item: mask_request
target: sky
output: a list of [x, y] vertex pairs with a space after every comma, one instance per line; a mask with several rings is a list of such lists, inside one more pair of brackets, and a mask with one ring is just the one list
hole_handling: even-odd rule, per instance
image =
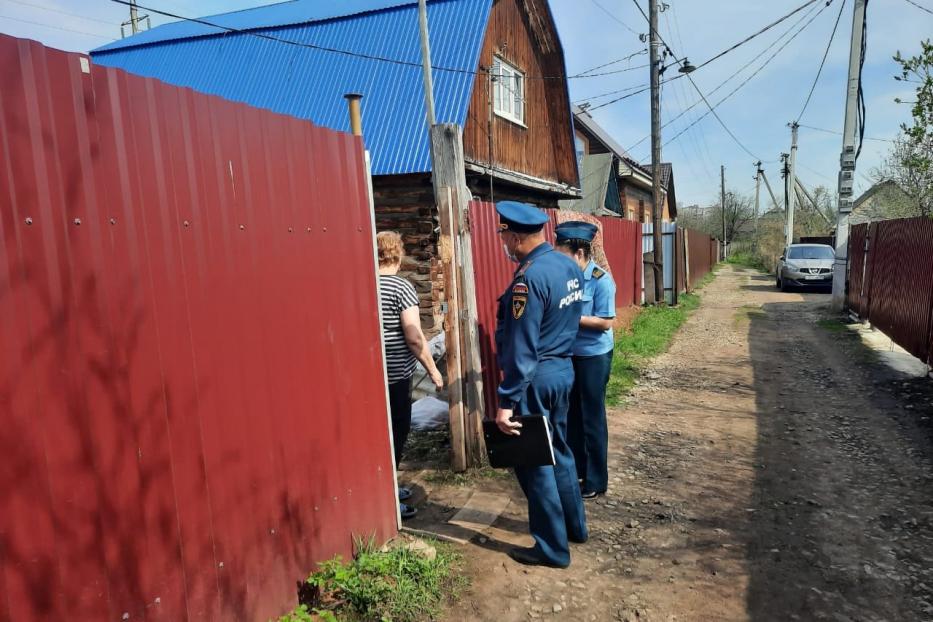
[[[662, 90], [662, 122], [672, 121], [662, 131], [662, 160], [673, 162], [679, 202], [706, 206], [718, 202], [720, 164], [725, 166], [727, 189], [752, 195], [755, 187], [755, 161], [759, 159], [781, 201], [780, 153], [790, 151], [790, 124], [800, 113], [812, 85], [843, 1], [842, 16], [816, 89], [800, 123], [797, 158], [798, 176], [807, 187], [823, 185], [835, 190], [842, 136], [843, 119], [853, 0], [833, 0], [827, 8], [821, 1], [689, 76], [714, 105], [748, 77], [756, 75], [715, 109], [718, 115], [743, 146], [738, 145], [712, 114], [697, 121], [708, 109], [687, 77], [671, 81]], [[571, 101], [592, 104], [592, 116], [638, 161], [649, 162], [650, 102], [647, 92], [608, 104], [619, 95], [601, 94], [648, 84], [646, 45], [638, 37], [648, 26], [632, 0], [550, 0], [562, 42], [569, 76], [636, 54], [631, 58], [591, 72], [605, 75], [570, 79]], [[866, 108], [866, 140], [858, 163], [856, 194], [869, 188], [871, 171], [882, 163], [901, 124], [910, 121], [909, 106], [895, 103], [895, 97], [912, 100], [912, 85], [893, 80], [899, 69], [892, 56], [899, 50], [906, 56], [919, 52], [921, 39], [933, 37], [933, 16], [904, 0], [870, 0], [868, 4], [868, 34], [863, 86]], [[806, 0], [668, 0], [660, 21], [660, 35], [679, 59], [686, 55], [696, 66], [800, 6]], [[128, 19], [128, 8], [109, 0], [0, 0], [0, 33], [37, 40], [53, 48], [85, 52], [120, 37], [120, 23]], [[269, 0], [150, 0], [156, 8], [186, 16], [201, 16], [266, 4]], [[716, 91], [721, 83], [752, 60], [750, 65]], [[152, 14], [153, 26], [171, 20]], [[932, 11], [933, 0], [914, 0]], [[809, 25], [790, 41], [792, 33], [809, 21]], [[678, 119], [671, 120], [696, 102], [701, 102]], [[679, 75], [672, 66], [664, 78]]]

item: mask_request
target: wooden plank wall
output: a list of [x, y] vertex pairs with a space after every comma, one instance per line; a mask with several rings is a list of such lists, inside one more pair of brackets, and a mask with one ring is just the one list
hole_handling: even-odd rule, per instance
[[[490, 22], [480, 59], [480, 65], [483, 69], [490, 67], [496, 54], [526, 73], [525, 127], [493, 114], [492, 164], [496, 167], [578, 187], [574, 145], [572, 140], [570, 107], [566, 84], [564, 80], [542, 80], [534, 77], [564, 75], [563, 55], [547, 8], [542, 0], [496, 0], [491, 12]], [[489, 135], [489, 80], [484, 72], [477, 76], [464, 133], [464, 149], [467, 160], [485, 163], [490, 162]]]

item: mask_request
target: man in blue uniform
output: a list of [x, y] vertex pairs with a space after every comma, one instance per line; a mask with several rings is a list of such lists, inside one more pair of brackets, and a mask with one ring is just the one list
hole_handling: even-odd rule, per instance
[[579, 332], [573, 347], [574, 386], [571, 394], [568, 418], [568, 441], [574, 456], [578, 475], [582, 480], [582, 497], [586, 499], [605, 494], [608, 484], [607, 451], [608, 435], [605, 402], [607, 384], [610, 376], [614, 345], [612, 325], [615, 314], [615, 285], [611, 275], [595, 263], [592, 258], [591, 244], [598, 230], [596, 225], [580, 221], [568, 221], [556, 227], [557, 250], [572, 258], [583, 271], [583, 306]]
[[499, 202], [496, 207], [500, 217], [500, 234], [507, 255], [519, 264], [512, 282], [499, 301], [496, 332], [497, 359], [504, 375], [498, 390], [497, 425], [506, 434], [519, 434], [520, 424], [510, 420], [513, 415], [542, 414], [550, 420], [555, 466], [516, 468], [516, 474], [528, 501], [529, 526], [536, 543], [533, 547], [512, 549], [508, 555], [522, 564], [567, 567], [570, 562], [569, 541], [585, 542], [588, 536], [585, 515], [573, 457], [567, 442], [567, 415], [573, 379], [573, 368], [570, 359], [581, 316], [583, 274], [577, 265], [545, 241], [542, 230], [549, 217], [532, 205], [514, 202]]

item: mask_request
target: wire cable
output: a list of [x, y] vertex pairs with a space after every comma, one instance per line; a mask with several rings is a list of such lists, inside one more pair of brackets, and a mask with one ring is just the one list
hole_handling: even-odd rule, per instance
[[[809, 125], [800, 124], [800, 127], [803, 128], [835, 135], [840, 136], [844, 136], [843, 132], [828, 129]], [[884, 142], [893, 143], [897, 141], [891, 139], [877, 138], [869, 137], [865, 137], [864, 140]]]
[[640, 33], [631, 28], [631, 27], [616, 16], [616, 15], [606, 8], [596, 0], [591, 0], [592, 3], [600, 9], [607, 15], [612, 19], [624, 27], [628, 31], [636, 36], [640, 37], [644, 33]]
[[116, 41], [116, 39], [108, 36], [98, 34], [80, 30], [56, 26], [39, 22], [22, 19], [5, 15], [0, 15], [0, 19], [4, 19], [51, 29], [85, 35], [108, 41]]
[[[65, 11], [55, 8], [45, 6], [21, 0], [4, 0], [7, 2], [29, 7], [40, 9], [46, 11], [68, 16], [87, 21], [94, 22], [106, 25], [110, 27], [119, 27], [118, 23], [107, 21], [85, 16], [75, 13]], [[81, 33], [85, 35], [90, 33]]]
[[[382, 62], [415, 68], [421, 70], [423, 66], [420, 61], [408, 61], [371, 54], [352, 51], [282, 38], [254, 30], [248, 30], [226, 26], [200, 18], [187, 17], [164, 10], [132, 2], [128, 0], [111, 0], [112, 2], [126, 6], [134, 4], [139, 9], [171, 18], [199, 24], [230, 33], [251, 36], [261, 39], [308, 49], [378, 62]], [[562, 80], [598, 77], [622, 73], [646, 66], [582, 75], [568, 76], [564, 75], [546, 76], [524, 75], [523, 79]], [[489, 70], [476, 70], [435, 65], [431, 64], [431, 68], [436, 71], [453, 73], [465, 75], [488, 75]]]
[[933, 14], [933, 10], [930, 9], [921, 5], [913, 0], [905, 0], [905, 1], [919, 9], [931, 14]]
[[[790, 34], [820, 7], [814, 5], [809, 12], [805, 14], [781, 34], [772, 42], [760, 52], [710, 91], [707, 95], [711, 95], [717, 92], [733, 79], [766, 54], [783, 40], [786, 36]], [[675, 122], [691, 110], [702, 103], [702, 99], [698, 99], [692, 104], [662, 125], [662, 129]], [[632, 150], [651, 138], [649, 133], [628, 149]]]
[[691, 127], [710, 114], [714, 116], [733, 139], [743, 150], [757, 160], [762, 160], [751, 152], [736, 138], [734, 134], [725, 124], [715, 111], [717, 107], [730, 98], [757, 75], [782, 51], [817, 18], [829, 6], [828, 2], [818, 11], [785, 42], [749, 76], [729, 93], [717, 102], [715, 106], [711, 106], [705, 96], [689, 75], [690, 82], [701, 96], [702, 100], [710, 110], [700, 116], [695, 122], [689, 125], [664, 143], [664, 146], [675, 140]]
[[826, 47], [814, 80], [804, 104], [795, 122], [799, 123], [805, 113], [813, 95], [819, 80], [837, 31], [846, 2], [846, 0], [842, 0], [838, 14], [828, 43]]
[[640, 55], [645, 54], [649, 51], [646, 49], [631, 54], [625, 57], [602, 64], [577, 73], [576, 76], [581, 76], [603, 68], [629, 60]]

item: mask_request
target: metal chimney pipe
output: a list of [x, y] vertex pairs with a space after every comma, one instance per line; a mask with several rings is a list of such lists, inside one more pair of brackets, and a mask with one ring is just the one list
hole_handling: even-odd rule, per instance
[[363, 136], [362, 127], [360, 102], [363, 96], [358, 93], [347, 93], [344, 96], [348, 103], [351, 131], [354, 136]]

